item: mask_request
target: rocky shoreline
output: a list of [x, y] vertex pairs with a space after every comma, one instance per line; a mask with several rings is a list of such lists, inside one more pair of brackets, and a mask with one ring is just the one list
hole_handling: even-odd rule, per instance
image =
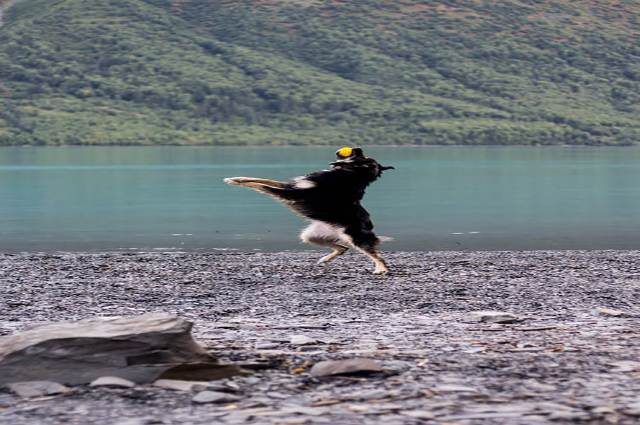
[[[282, 253], [168, 254], [0, 254], [0, 335], [7, 335], [40, 324], [105, 316], [131, 316], [154, 312], [169, 312], [195, 322], [194, 337], [221, 360], [245, 365], [254, 373], [178, 390], [151, 385], [117, 386], [73, 386], [69, 392], [22, 399], [7, 388], [0, 389], [0, 422], [8, 424], [97, 424], [120, 425], [161, 424], [383, 424], [537, 424], [552, 423], [633, 424], [640, 418], [640, 367], [638, 343], [640, 272], [640, 251], [486, 252], [389, 252], [390, 275], [372, 276], [369, 261], [357, 254], [349, 254], [327, 265], [315, 265], [319, 252]], [[345, 376], [314, 376], [310, 368], [321, 361], [368, 358], [382, 366], [382, 372]], [[230, 395], [217, 399], [206, 394], [211, 391]]]

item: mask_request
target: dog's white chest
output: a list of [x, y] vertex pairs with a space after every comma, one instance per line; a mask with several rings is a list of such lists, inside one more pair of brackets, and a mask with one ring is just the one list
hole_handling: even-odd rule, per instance
[[316, 183], [310, 180], [303, 176], [299, 177], [297, 177], [293, 179], [293, 186], [297, 189], [308, 189], [316, 187]]

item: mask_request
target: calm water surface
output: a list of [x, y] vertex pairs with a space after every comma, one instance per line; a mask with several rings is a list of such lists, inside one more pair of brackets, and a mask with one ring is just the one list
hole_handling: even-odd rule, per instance
[[[331, 147], [277, 147], [261, 148], [239, 147], [114, 147], [52, 148], [0, 148], [0, 252], [43, 251], [99, 251], [152, 252], [239, 250], [305, 250], [296, 237], [304, 222], [273, 200], [248, 189], [228, 186], [221, 179], [228, 176], [248, 176], [285, 179], [325, 168], [336, 150]], [[378, 234], [397, 239], [384, 245], [384, 250], [527, 250], [550, 249], [640, 249], [640, 148], [548, 148], [516, 147], [498, 148], [378, 147], [365, 150], [383, 164], [396, 166], [370, 188], [363, 204], [371, 212]]]

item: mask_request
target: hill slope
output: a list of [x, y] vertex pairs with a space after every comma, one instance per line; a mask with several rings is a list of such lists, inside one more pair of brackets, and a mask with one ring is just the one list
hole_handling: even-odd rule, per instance
[[516, 0], [499, 2], [464, 0], [426, 1], [402, 0], [325, 1], [277, 0], [113, 0], [105, 3], [86, 0], [23, 0], [8, 9], [0, 33], [0, 144], [404, 144], [635, 144], [640, 138], [638, 27], [634, 19], [640, 11], [637, 1], [583, 1]]

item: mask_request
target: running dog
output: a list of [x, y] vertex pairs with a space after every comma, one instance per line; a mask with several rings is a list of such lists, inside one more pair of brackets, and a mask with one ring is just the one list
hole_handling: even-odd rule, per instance
[[260, 178], [236, 177], [223, 179], [227, 184], [247, 187], [271, 196], [284, 204], [295, 213], [310, 220], [311, 224], [301, 232], [300, 238], [303, 242], [314, 245], [334, 249], [331, 253], [321, 258], [318, 263], [328, 262], [348, 251], [349, 244], [371, 258], [375, 264], [374, 274], [386, 274], [388, 269], [378, 250], [381, 239], [372, 232], [373, 226], [369, 214], [360, 204], [367, 187], [381, 176], [383, 171], [395, 168], [381, 165], [374, 159], [364, 156], [362, 149], [345, 147], [336, 152], [337, 160], [329, 164], [332, 168], [303, 176], [296, 177], [287, 182], [283, 182]]

